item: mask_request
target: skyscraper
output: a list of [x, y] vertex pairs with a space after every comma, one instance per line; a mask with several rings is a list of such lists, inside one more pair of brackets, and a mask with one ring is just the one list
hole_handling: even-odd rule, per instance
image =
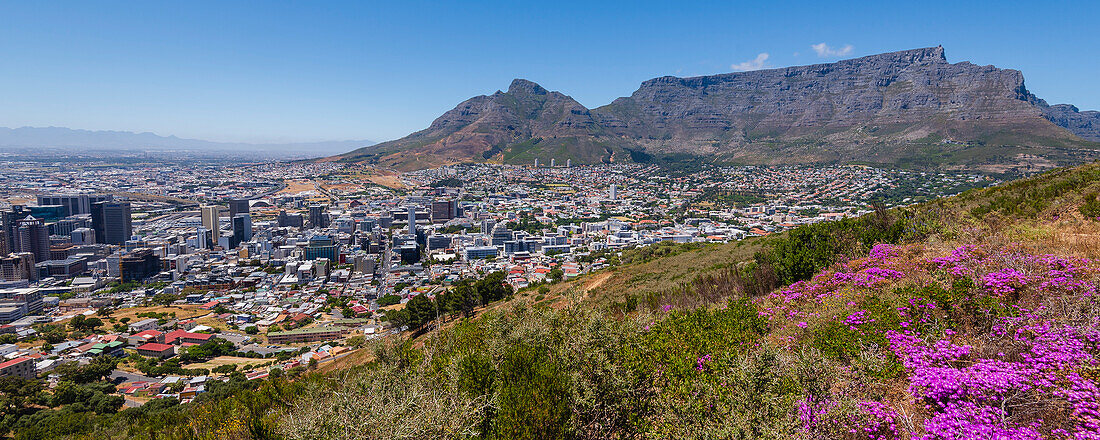
[[213, 240], [212, 235], [210, 230], [204, 227], [198, 227], [196, 231], [196, 244], [198, 249], [212, 249]]
[[123, 245], [132, 237], [132, 227], [131, 206], [129, 202], [116, 202], [111, 201], [92, 204], [92, 221], [96, 239], [105, 244]]
[[311, 205], [309, 208], [309, 221], [312, 228], [324, 228], [328, 226], [327, 218], [325, 214], [325, 207], [321, 205]]
[[409, 221], [408, 231], [409, 235], [416, 236], [416, 210], [415, 206], [410, 206], [406, 209], [408, 209], [408, 223]]
[[139, 282], [160, 272], [161, 268], [161, 260], [149, 249], [143, 248], [134, 251], [121, 257], [119, 262], [120, 266], [120, 276], [122, 283], [134, 281]]
[[230, 199], [229, 204], [230, 218], [233, 218], [240, 214], [246, 214], [250, 213], [249, 205], [249, 201], [246, 199]]
[[90, 245], [96, 242], [94, 230], [90, 228], [78, 228], [73, 230], [70, 235], [71, 241], [74, 245]]
[[105, 201], [113, 201], [113, 196], [107, 195], [70, 194], [68, 195], [37, 195], [37, 203], [39, 206], [60, 205], [64, 207], [65, 211], [64, 216], [70, 216], [90, 213], [92, 204]]
[[18, 221], [16, 227], [14, 252], [25, 252], [33, 254], [36, 263], [50, 260], [49, 234], [47, 226], [40, 220], [32, 216], [27, 217]]
[[236, 248], [240, 243], [249, 241], [252, 237], [252, 227], [250, 214], [244, 213], [234, 216], [232, 220], [233, 238], [231, 247]]
[[617, 186], [616, 184], [612, 184], [613, 185], [610, 185], [609, 193], [609, 197], [612, 201], [617, 199]]
[[203, 227], [215, 234], [217, 234], [220, 230], [219, 206], [214, 205], [201, 206], [201, 222]]

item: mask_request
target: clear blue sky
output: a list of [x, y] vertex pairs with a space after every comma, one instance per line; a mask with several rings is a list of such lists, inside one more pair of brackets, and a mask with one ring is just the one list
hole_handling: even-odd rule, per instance
[[1100, 2], [875, 1], [827, 2], [596, 2], [415, 2], [227, 2], [46, 2], [0, 1], [0, 126], [63, 126], [75, 128], [150, 131], [163, 135], [234, 141], [282, 141], [359, 139], [388, 140], [425, 127], [437, 116], [468, 97], [506, 88], [512, 78], [523, 77], [570, 95], [591, 108], [631, 93], [642, 80], [664, 75], [688, 76], [728, 72], [734, 69], [809, 64], [890, 51], [943, 44], [950, 62], [967, 61], [1023, 70], [1029, 88], [1050, 103], [1072, 103], [1083, 109], [1100, 109], [1100, 65]]

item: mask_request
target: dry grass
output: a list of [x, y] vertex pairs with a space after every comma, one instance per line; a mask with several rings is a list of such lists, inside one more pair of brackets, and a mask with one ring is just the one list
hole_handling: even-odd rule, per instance
[[220, 356], [205, 362], [185, 365], [184, 368], [195, 369], [211, 369], [225, 365], [236, 364], [241, 368], [248, 366], [261, 364], [271, 362], [271, 359], [259, 359], [242, 357], [228, 356]]
[[560, 295], [569, 290], [581, 292], [587, 297], [599, 303], [621, 301], [627, 294], [640, 295], [670, 291], [701, 275], [713, 273], [741, 262], [750, 260], [755, 252], [761, 248], [761, 239], [752, 238], [744, 241], [709, 245], [700, 249], [684, 252], [673, 256], [658, 258], [644, 263], [624, 265], [585, 275], [566, 283], [562, 283], [551, 287], [551, 295]]
[[296, 194], [308, 191], [314, 191], [318, 189], [317, 184], [311, 180], [293, 180], [285, 182], [287, 187], [280, 191], [276, 194]]

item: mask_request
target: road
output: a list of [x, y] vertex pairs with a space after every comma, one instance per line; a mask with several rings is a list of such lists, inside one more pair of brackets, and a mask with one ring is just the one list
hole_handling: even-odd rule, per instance
[[153, 382], [159, 381], [160, 379], [143, 375], [138, 373], [133, 373], [117, 369], [115, 369], [108, 377], [112, 383], [117, 384], [128, 382], [142, 381]]

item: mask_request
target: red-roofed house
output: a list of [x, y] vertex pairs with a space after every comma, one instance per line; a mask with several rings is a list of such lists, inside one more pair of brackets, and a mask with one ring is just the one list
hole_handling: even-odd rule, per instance
[[175, 349], [172, 345], [157, 343], [147, 343], [136, 348], [137, 353], [143, 356], [161, 359], [169, 358], [175, 356]]
[[175, 330], [164, 335], [164, 343], [169, 344], [179, 344], [186, 343], [201, 344], [210, 341], [213, 337], [213, 335], [200, 333], [193, 333], [182, 330]]
[[130, 345], [137, 346], [152, 342], [160, 343], [164, 343], [164, 333], [156, 330], [146, 330], [132, 335], [128, 338]]
[[13, 376], [20, 377], [26, 379], [33, 379], [36, 374], [36, 369], [34, 359], [29, 357], [21, 357], [1, 363], [0, 364], [0, 377]]

